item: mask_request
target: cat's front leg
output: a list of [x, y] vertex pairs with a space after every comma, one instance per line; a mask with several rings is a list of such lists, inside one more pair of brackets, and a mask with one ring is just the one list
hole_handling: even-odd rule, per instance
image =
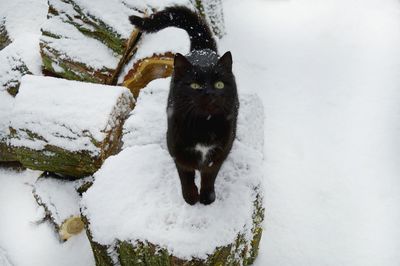
[[197, 202], [199, 201], [199, 195], [197, 186], [196, 186], [194, 181], [195, 177], [195, 171], [186, 169], [180, 166], [176, 163], [176, 168], [177, 168], [181, 183], [182, 193], [184, 199], [188, 204], [193, 205]]
[[213, 165], [207, 169], [203, 169], [201, 172], [201, 182], [200, 199], [200, 203], [207, 205], [208, 205], [214, 202], [216, 197], [215, 192], [214, 186], [216, 177], [217, 177], [221, 165]]

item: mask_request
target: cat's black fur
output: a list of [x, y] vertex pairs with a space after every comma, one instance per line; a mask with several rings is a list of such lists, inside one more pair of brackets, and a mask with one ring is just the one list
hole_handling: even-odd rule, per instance
[[[130, 17], [130, 22], [145, 32], [155, 32], [170, 26], [181, 28], [187, 31], [191, 40], [191, 52], [185, 56], [177, 53], [174, 62], [174, 70], [171, 81], [167, 110], [168, 119], [167, 143], [170, 154], [174, 159], [181, 181], [183, 197], [187, 203], [194, 204], [198, 201], [204, 204], [211, 204], [215, 199], [214, 183], [221, 166], [230, 152], [236, 133], [236, 127], [239, 104], [235, 80], [232, 70], [232, 54], [228, 52], [219, 58], [216, 43], [206, 22], [198, 15], [186, 7], [170, 7], [147, 18], [142, 18], [135, 16]], [[201, 174], [201, 187], [199, 193], [194, 181], [195, 175], [195, 170], [199, 170]], [[216, 88], [216, 82], [223, 82], [224, 88]], [[201, 86], [195, 90], [191, 87], [194, 82]]]

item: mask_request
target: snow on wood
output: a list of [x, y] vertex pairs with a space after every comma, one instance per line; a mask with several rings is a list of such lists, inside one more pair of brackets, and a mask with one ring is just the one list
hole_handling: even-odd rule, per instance
[[18, 160], [25, 166], [33, 169], [49, 171], [71, 176], [79, 177], [91, 174], [97, 170], [106, 158], [117, 151], [120, 145], [122, 125], [128, 113], [132, 110], [134, 102], [132, 94], [125, 87], [110, 86], [38, 76], [27, 75], [22, 78], [20, 91], [15, 100], [15, 105], [11, 115], [10, 130], [11, 138], [10, 143], [17, 156]]
[[225, 34], [225, 26], [223, 12], [223, 5], [222, 0], [192, 0], [193, 3], [202, 16], [205, 17], [211, 27], [212, 30], [217, 37], [222, 38]]
[[170, 79], [152, 81], [140, 94], [136, 106], [124, 127], [124, 150], [117, 155], [107, 159], [100, 170], [95, 173], [95, 181], [87, 192], [83, 194], [82, 211], [87, 221], [88, 232], [98, 265], [111, 265], [119, 263], [123, 265], [140, 265], [145, 262], [149, 265], [247, 265], [252, 263], [256, 256], [262, 231], [261, 225], [263, 214], [261, 187], [263, 159], [263, 109], [260, 101], [256, 95], [241, 95], [241, 105], [238, 126], [238, 137], [228, 158], [221, 169], [216, 182], [216, 201], [208, 207], [200, 204], [192, 206], [186, 204], [182, 197], [179, 179], [174, 163], [167, 150], [165, 136], [167, 119], [165, 109]]
[[65, 241], [82, 231], [84, 226], [80, 217], [79, 204], [80, 198], [76, 189], [77, 185], [77, 182], [57, 179], [60, 177], [55, 178], [51, 175], [42, 175], [33, 185], [33, 190], [32, 192], [38, 204], [44, 208], [45, 212], [44, 220], [49, 220], [52, 225], [59, 236], [60, 240]]

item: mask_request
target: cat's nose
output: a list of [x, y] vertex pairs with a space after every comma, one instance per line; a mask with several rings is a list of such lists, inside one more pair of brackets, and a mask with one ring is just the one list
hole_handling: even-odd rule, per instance
[[215, 91], [211, 89], [207, 88], [205, 89], [204, 90], [204, 94], [208, 95], [212, 95], [215, 94]]

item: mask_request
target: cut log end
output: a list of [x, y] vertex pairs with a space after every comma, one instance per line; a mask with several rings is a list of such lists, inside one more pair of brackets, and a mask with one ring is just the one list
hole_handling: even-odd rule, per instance
[[82, 232], [84, 228], [84, 224], [80, 216], [75, 216], [65, 220], [61, 226], [59, 233], [60, 237], [62, 241], [66, 241], [67, 240], [73, 236], [78, 234]]
[[171, 76], [173, 69], [173, 60], [174, 56], [173, 53], [168, 52], [161, 55], [154, 55], [150, 57], [144, 58], [136, 62], [125, 78], [123, 85], [130, 89], [135, 98], [137, 98], [141, 89], [147, 86], [152, 80], [160, 78], [165, 78]]

